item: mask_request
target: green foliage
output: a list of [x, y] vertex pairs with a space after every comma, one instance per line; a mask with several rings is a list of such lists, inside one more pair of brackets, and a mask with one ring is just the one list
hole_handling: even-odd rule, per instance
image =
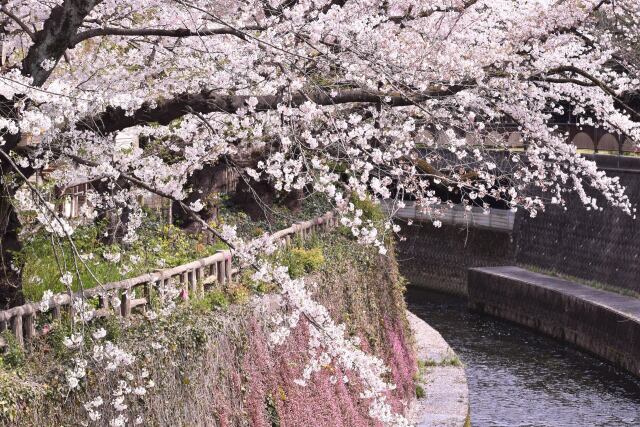
[[27, 402], [33, 401], [38, 395], [37, 389], [26, 383], [14, 373], [10, 373], [0, 370], [0, 425], [15, 425], [16, 416], [22, 415], [22, 411], [29, 410], [23, 406]]
[[4, 366], [15, 369], [23, 365], [25, 361], [25, 354], [23, 349], [19, 346], [13, 333], [9, 330], [4, 330], [0, 336], [6, 343], [6, 348], [0, 359], [2, 367]]
[[[42, 341], [43, 347], [55, 357], [59, 360], [67, 360], [73, 353], [64, 344], [64, 339], [70, 336], [74, 331], [71, 320], [68, 314], [64, 313], [60, 319], [53, 320], [49, 326], [49, 331], [44, 337]], [[106, 331], [106, 340], [117, 342], [122, 334], [123, 328], [121, 320], [118, 316], [109, 316], [107, 317], [97, 318], [88, 324], [84, 325], [86, 338], [90, 337], [96, 330], [103, 329]], [[85, 345], [90, 345], [90, 340], [86, 340]], [[79, 332], [76, 328], [75, 332]]]
[[191, 300], [191, 303], [194, 310], [200, 312], [205, 313], [215, 309], [224, 309], [228, 307], [230, 303], [228, 297], [224, 291], [218, 290], [212, 290], [205, 292], [204, 297]]
[[272, 427], [280, 427], [281, 423], [280, 419], [274, 399], [272, 395], [268, 395], [265, 399], [265, 404], [269, 421]]
[[236, 304], [240, 304], [244, 303], [249, 300], [250, 293], [249, 289], [242, 285], [238, 285], [231, 288], [228, 292], [232, 303]]
[[63, 344], [63, 340], [67, 337], [71, 335], [72, 331], [71, 323], [67, 315], [61, 319], [54, 322], [51, 326], [51, 330], [46, 336], [46, 341], [55, 354], [60, 360], [70, 355], [68, 348]]
[[190, 329], [191, 340], [195, 348], [199, 350], [203, 349], [208, 342], [208, 338], [207, 334], [205, 330], [197, 327], [195, 327]]
[[[84, 262], [76, 257], [69, 242], [63, 241], [52, 244], [50, 235], [41, 231], [26, 242], [23, 249], [17, 256], [17, 261], [23, 268], [23, 294], [28, 301], [39, 301], [46, 290], [51, 290], [55, 293], [67, 291], [60, 281], [61, 272], [66, 271], [76, 272], [75, 265], [79, 270], [74, 276], [72, 289], [76, 291], [97, 286], [98, 282], [106, 283], [140, 275], [156, 269], [181, 265], [212, 254], [217, 250], [227, 248], [223, 243], [208, 245], [194, 236], [174, 226], [160, 223], [152, 219], [147, 219], [140, 228], [138, 240], [131, 245], [106, 244], [100, 240], [103, 230], [102, 226], [89, 225], [77, 228], [73, 236], [75, 245], [79, 253], [85, 255], [92, 254], [92, 258], [85, 257]], [[119, 253], [121, 257], [120, 263], [115, 264], [106, 260], [103, 253]]]
[[123, 327], [120, 318], [116, 316], [109, 316], [98, 319], [91, 324], [94, 330], [104, 328], [106, 332], [105, 339], [113, 342], [117, 342], [121, 336], [123, 331]]
[[374, 222], [380, 222], [384, 220], [385, 216], [381, 209], [379, 205], [375, 204], [371, 199], [367, 199], [361, 200], [356, 196], [352, 196], [350, 201], [353, 203], [356, 209], [360, 209], [363, 213], [362, 218], [366, 220], [370, 220]]
[[456, 354], [444, 358], [439, 361], [437, 361], [430, 359], [423, 361], [418, 362], [419, 369], [423, 370], [427, 367], [439, 367], [450, 366], [459, 367], [464, 366]]
[[427, 396], [424, 389], [420, 384], [416, 384], [415, 389], [416, 398], [421, 399]]
[[315, 247], [310, 249], [300, 248], [293, 248], [286, 253], [283, 260], [284, 264], [289, 268], [289, 272], [292, 278], [297, 278], [315, 271], [319, 269], [324, 263], [325, 259], [321, 248]]

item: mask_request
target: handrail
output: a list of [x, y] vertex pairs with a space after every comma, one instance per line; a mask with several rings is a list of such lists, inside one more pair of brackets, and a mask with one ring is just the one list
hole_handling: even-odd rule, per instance
[[398, 218], [420, 221], [431, 221], [438, 220], [445, 224], [461, 225], [500, 231], [510, 232], [513, 230], [515, 215], [511, 210], [503, 209], [489, 208], [487, 211], [480, 207], [475, 206], [468, 210], [463, 206], [459, 204], [452, 207], [443, 206], [438, 214], [432, 214], [428, 212], [422, 212], [413, 201], [406, 202], [404, 207], [394, 211], [394, 204], [393, 200], [383, 200], [380, 205], [390, 214], [394, 214]]
[[[157, 288], [175, 278], [182, 287], [183, 298], [188, 299], [190, 293], [203, 295], [205, 279], [212, 278], [220, 285], [229, 284], [238, 271], [233, 269], [231, 264], [232, 254], [230, 250], [220, 250], [213, 255], [178, 266], [144, 274], [136, 277], [110, 283], [80, 292], [61, 294], [49, 299], [48, 310], [42, 310], [40, 302], [33, 302], [0, 311], [0, 332], [10, 327], [19, 345], [23, 346], [25, 342], [39, 335], [35, 327], [37, 313], [52, 311], [55, 318], [61, 318], [61, 309], [72, 310], [73, 302], [76, 298], [87, 299], [99, 297], [99, 307], [96, 317], [109, 316], [111, 312], [109, 301], [104, 297], [106, 292], [115, 291], [120, 294], [120, 309], [118, 314], [124, 317], [130, 316], [133, 308], [150, 306], [152, 286]], [[292, 236], [298, 236], [303, 240], [319, 231], [325, 231], [335, 226], [336, 222], [333, 212], [328, 212], [321, 216], [307, 221], [300, 222], [272, 234], [270, 239], [280, 245], [287, 247], [291, 245]], [[133, 299], [130, 291], [140, 286], [144, 287], [144, 298]], [[0, 340], [0, 346], [5, 345]]]

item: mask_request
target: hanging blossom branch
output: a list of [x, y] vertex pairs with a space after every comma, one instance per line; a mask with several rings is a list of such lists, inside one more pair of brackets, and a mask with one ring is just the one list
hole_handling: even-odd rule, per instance
[[[326, 307], [316, 301], [306, 286], [304, 278], [291, 279], [287, 267], [277, 265], [265, 260], [264, 256], [273, 253], [277, 248], [270, 236], [266, 234], [261, 238], [246, 242], [239, 238], [234, 228], [224, 225], [223, 230], [224, 238], [235, 246], [235, 255], [240, 266], [250, 266], [256, 269], [251, 279], [258, 283], [277, 284], [280, 290], [276, 301], [282, 312], [272, 317], [275, 329], [270, 338], [273, 344], [282, 345], [294, 329], [300, 326], [302, 318], [308, 323], [310, 336], [307, 352], [309, 358], [300, 378], [295, 381], [299, 386], [306, 386], [309, 380], [326, 365], [333, 362], [341, 369], [355, 373], [365, 387], [359, 398], [369, 400], [369, 415], [374, 419], [388, 426], [410, 426], [409, 422], [401, 415], [394, 412], [385, 395], [396, 387], [383, 379], [389, 371], [382, 360], [375, 356], [368, 354], [361, 349], [359, 338], [348, 338], [345, 324], [338, 324], [333, 321]], [[347, 381], [346, 376], [342, 381]]]

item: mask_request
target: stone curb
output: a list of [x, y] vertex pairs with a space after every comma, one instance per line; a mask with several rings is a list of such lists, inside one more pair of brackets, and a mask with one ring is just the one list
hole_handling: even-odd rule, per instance
[[424, 391], [424, 397], [415, 400], [411, 405], [407, 414], [409, 421], [419, 427], [458, 427], [469, 426], [469, 398], [468, 387], [464, 367], [453, 350], [437, 331], [411, 312], [407, 311], [407, 318], [415, 339], [416, 355], [421, 364], [421, 375], [418, 383]]

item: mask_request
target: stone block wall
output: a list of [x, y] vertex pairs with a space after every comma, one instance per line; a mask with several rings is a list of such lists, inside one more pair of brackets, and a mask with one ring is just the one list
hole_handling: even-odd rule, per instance
[[[462, 295], [466, 294], [466, 269], [473, 267], [486, 267], [506, 265], [527, 265], [640, 293], [640, 212], [637, 220], [615, 208], [606, 207], [603, 211], [587, 211], [576, 196], [570, 196], [567, 212], [557, 206], [550, 206], [535, 218], [530, 218], [527, 212], [518, 211], [512, 234], [474, 228], [448, 225], [438, 229], [428, 223], [406, 226], [403, 233], [407, 240], [399, 243], [398, 247], [401, 272], [412, 285]], [[619, 176], [632, 202], [640, 203], [640, 158], [608, 156], [596, 156], [597, 163], [610, 174]], [[600, 206], [606, 206], [606, 202], [600, 201]]]
[[606, 292], [563, 280], [535, 273], [515, 267], [474, 269], [469, 271], [468, 295], [470, 309], [512, 321], [568, 342], [582, 348], [626, 369], [636, 375], [640, 376], [640, 300]]
[[[532, 219], [522, 213], [516, 216], [514, 235], [517, 263], [525, 265], [531, 265], [587, 280], [592, 280], [640, 293], [640, 219], [634, 219], [618, 209], [607, 207], [602, 211], [587, 211], [575, 196], [571, 196], [567, 212], [557, 206], [548, 206], [547, 211]], [[627, 193], [633, 202], [640, 203], [640, 171], [615, 171], [627, 189]], [[606, 206], [604, 201], [599, 205]]]
[[414, 223], [414, 225], [404, 227], [403, 234], [407, 239], [398, 243], [398, 259], [401, 272], [411, 285], [417, 286], [459, 295], [466, 295], [467, 271], [470, 267], [505, 265], [514, 264], [514, 244], [509, 233], [491, 231], [483, 229], [465, 228], [453, 225], [444, 225], [440, 228], [436, 228], [430, 223]]

